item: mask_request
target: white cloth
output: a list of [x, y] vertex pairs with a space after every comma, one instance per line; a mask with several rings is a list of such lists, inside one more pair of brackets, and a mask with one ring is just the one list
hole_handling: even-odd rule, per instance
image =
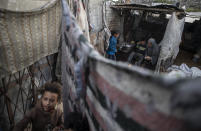
[[179, 66], [173, 65], [170, 67], [169, 67], [167, 71], [169, 71], [168, 75], [169, 77], [184, 78], [184, 77], [193, 78], [201, 77], [201, 70], [199, 68], [195, 67], [189, 68], [186, 64], [182, 64]]
[[83, 6], [83, 2], [82, 4], [81, 0], [77, 1], [79, 2], [78, 5], [77, 16], [76, 17], [78, 24], [82, 30], [84, 35], [90, 44], [89, 28], [87, 17], [86, 11], [85, 10]]
[[[183, 31], [185, 20], [184, 18], [180, 20], [177, 18], [176, 13], [173, 13], [171, 18], [170, 19], [166, 28], [165, 34], [163, 39], [160, 43], [159, 45], [161, 46], [160, 54], [156, 69], [158, 73], [160, 66], [171, 65], [177, 56], [179, 52], [179, 46], [181, 42], [181, 39]], [[169, 62], [167, 61], [170, 60]]]

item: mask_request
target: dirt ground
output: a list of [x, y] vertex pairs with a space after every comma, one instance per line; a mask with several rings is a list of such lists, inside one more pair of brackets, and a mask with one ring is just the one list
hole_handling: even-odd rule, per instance
[[192, 61], [193, 55], [193, 53], [188, 52], [184, 50], [180, 50], [180, 51], [174, 63], [174, 64], [179, 66], [180, 65], [183, 63], [184, 63], [190, 67], [199, 67], [197, 68], [201, 69], [201, 61], [200, 61], [197, 63], [196, 63]]

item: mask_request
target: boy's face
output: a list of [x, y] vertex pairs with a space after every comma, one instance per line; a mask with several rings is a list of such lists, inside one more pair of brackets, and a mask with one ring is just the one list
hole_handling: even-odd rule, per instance
[[42, 97], [42, 107], [44, 111], [49, 112], [52, 110], [54, 110], [55, 107], [58, 102], [58, 94], [47, 91], [45, 91]]
[[117, 33], [113, 35], [117, 38], [119, 37], [119, 34]]

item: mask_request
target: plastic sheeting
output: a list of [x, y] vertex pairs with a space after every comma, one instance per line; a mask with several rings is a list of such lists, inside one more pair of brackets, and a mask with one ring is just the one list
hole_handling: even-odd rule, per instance
[[156, 70], [158, 71], [160, 70], [160, 66], [167, 67], [171, 65], [177, 56], [179, 52], [179, 46], [181, 42], [181, 39], [184, 26], [185, 20], [184, 18], [180, 20], [177, 18], [176, 13], [173, 13], [171, 18], [170, 19], [166, 28], [165, 34], [163, 39], [160, 44], [161, 48], [160, 54]]

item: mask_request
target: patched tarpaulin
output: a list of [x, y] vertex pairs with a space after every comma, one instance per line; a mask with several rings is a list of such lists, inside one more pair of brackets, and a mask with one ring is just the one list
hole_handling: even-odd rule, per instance
[[24, 11], [18, 12], [2, 9], [0, 9], [0, 78], [16, 72], [21, 70], [31, 65], [35, 62], [46, 56], [56, 53], [58, 50], [59, 41], [60, 37], [60, 33], [61, 13], [62, 15], [61, 8], [61, 0], [53, 0], [41, 8], [29, 11]]

